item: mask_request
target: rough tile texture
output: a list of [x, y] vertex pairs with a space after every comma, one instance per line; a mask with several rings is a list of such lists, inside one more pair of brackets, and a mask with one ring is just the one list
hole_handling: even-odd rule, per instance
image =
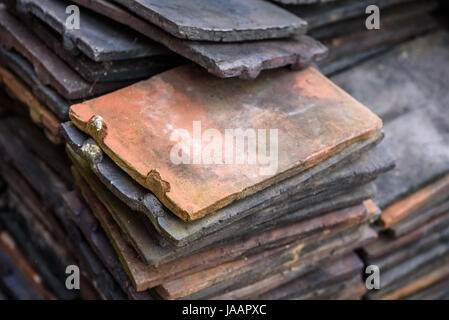
[[[75, 125], [95, 139], [110, 157], [139, 183], [153, 192], [167, 208], [184, 220], [196, 220], [234, 201], [263, 189], [274, 183], [299, 173], [338, 152], [355, 142], [375, 136], [382, 126], [380, 119], [325, 78], [312, 68], [299, 72], [280, 70], [267, 73], [250, 83], [239, 80], [220, 81], [213, 78], [192, 65], [178, 68], [114, 93], [71, 107], [70, 116]], [[173, 129], [183, 129], [192, 132], [193, 121], [201, 121], [202, 129], [216, 129], [223, 133], [232, 124], [233, 128], [279, 129], [278, 170], [265, 175], [260, 173], [264, 168], [260, 165], [225, 165], [191, 164], [175, 165], [170, 159], [170, 149], [176, 145], [170, 138]], [[171, 114], [171, 119], [164, 118], [162, 114]], [[241, 106], [245, 106], [245, 112], [241, 112]], [[122, 120], [125, 112], [127, 121]]]
[[371, 259], [375, 258], [392, 253], [394, 251], [412, 243], [417, 240], [421, 239], [445, 229], [446, 229], [449, 224], [449, 214], [447, 213], [443, 215], [435, 218], [411, 232], [397, 238], [394, 238], [390, 235], [386, 234], [380, 237], [379, 240], [363, 248], [363, 253], [366, 259]]
[[447, 111], [447, 88], [445, 81], [449, 75], [449, 69], [444, 61], [448, 60], [449, 34], [443, 31], [438, 31], [428, 36], [403, 44], [396, 49], [375, 60], [365, 63], [359, 67], [333, 77], [334, 81], [381, 116], [385, 123], [386, 143], [396, 158], [397, 168], [393, 171], [380, 177], [378, 181], [379, 193], [376, 202], [383, 208], [433, 182], [447, 173], [449, 169], [448, 120], [443, 116]]
[[8, 92], [15, 98], [25, 105], [28, 109], [30, 118], [35, 123], [43, 129], [50, 141], [56, 144], [62, 143], [62, 139], [59, 135], [59, 126], [60, 124], [57, 118], [45, 106], [41, 104], [23, 82], [7, 70], [0, 66], [0, 84], [7, 88]]
[[76, 0], [75, 2], [132, 28], [150, 38], [162, 44], [171, 50], [198, 64], [211, 73], [221, 78], [238, 77], [246, 79], [256, 78], [262, 70], [271, 69], [287, 66], [297, 69], [302, 68], [315, 61], [319, 60], [326, 55], [327, 50], [322, 44], [307, 36], [302, 35], [284, 39], [253, 41], [241, 43], [217, 43], [182, 40], [172, 36], [151, 24], [139, 18], [113, 3], [102, 0]]
[[429, 202], [417, 210], [408, 215], [397, 223], [392, 225], [389, 229], [393, 233], [395, 237], [399, 237], [407, 233], [412, 231], [436, 217], [444, 214], [449, 211], [449, 197], [448, 193], [446, 193]]
[[[40, 19], [51, 27], [63, 37], [65, 49], [76, 55], [80, 51], [95, 61], [109, 61], [138, 58], [159, 55], [162, 53], [168, 53], [166, 49], [148, 39], [137, 35], [126, 28], [120, 27], [113, 23], [101, 18], [97, 15], [85, 10], [80, 10], [82, 27], [78, 30], [67, 30], [66, 23], [67, 18], [66, 9], [71, 3], [69, 1], [53, 0], [17, 0], [16, 10], [23, 14], [32, 14]], [[111, 42], [109, 39], [115, 39]]]
[[264, 293], [263, 299], [270, 300], [286, 300], [299, 299], [297, 298], [307, 299], [307, 296], [322, 286], [323, 291], [331, 290], [333, 283], [343, 281], [348, 281], [355, 276], [359, 275], [359, 282], [361, 282], [361, 278], [359, 274], [363, 267], [363, 263], [354, 252], [351, 254], [321, 266], [304, 276], [296, 279], [265, 294]]
[[[246, 256], [262, 251], [271, 247], [296, 241], [311, 242], [328, 234], [322, 231], [330, 229], [334, 231], [367, 219], [371, 215], [366, 215], [360, 207], [355, 207], [326, 214], [319, 217], [302, 222], [252, 235], [248, 235], [243, 239], [233, 240], [217, 246], [212, 246], [198, 252], [157, 266], [147, 265], [141, 261], [122, 234], [123, 224], [114, 222], [117, 211], [112, 208], [108, 211], [99, 201], [83, 182], [77, 179], [78, 183], [95, 214], [101, 222], [123, 263], [136, 288], [140, 291], [203, 270]], [[156, 249], [154, 244], [146, 242], [147, 249]], [[128, 235], [127, 239], [135, 239], [134, 235]], [[131, 214], [129, 223], [133, 224]]]
[[449, 255], [446, 255], [427, 264], [415, 271], [405, 276], [401, 279], [386, 287], [381, 290], [372, 291], [365, 297], [368, 299], [395, 300], [401, 299], [413, 294], [420, 290], [442, 281], [449, 276]]
[[[332, 2], [337, 0], [271, 0], [274, 2], [282, 4], [286, 4], [299, 5], [308, 4], [323, 3]], [[342, 0], [338, 0], [340, 1]]]
[[30, 15], [23, 15], [20, 20], [25, 22], [28, 28], [43, 41], [46, 45], [83, 78], [89, 82], [109, 82], [130, 80], [147, 78], [181, 64], [185, 60], [174, 54], [168, 54], [135, 59], [108, 61], [93, 61], [84, 54], [73, 55], [64, 48], [62, 39], [54, 34], [53, 30], [38, 19]]
[[[387, 48], [392, 48], [394, 45], [419, 35], [435, 29], [438, 25], [435, 19], [429, 15], [420, 11], [416, 14], [411, 16], [399, 17], [391, 17], [383, 16], [382, 21], [382, 28], [374, 33], [365, 29], [360, 31], [352, 32], [322, 41], [329, 49], [330, 54], [324, 59], [319, 62], [318, 65], [323, 73], [334, 73], [339, 70], [332, 64], [342, 65], [348, 68], [348, 63], [343, 63], [339, 61], [348, 61], [355, 60], [353, 64], [357, 63], [357, 55], [367, 52], [383, 50]], [[423, 21], [420, 24], [413, 23], [417, 20]]]
[[[95, 217], [85, 203], [81, 201], [80, 196], [75, 192], [71, 192], [63, 194], [64, 203], [70, 219], [76, 224], [89, 244], [122, 289], [127, 295], [129, 299], [138, 300], [153, 300], [149, 292], [142, 292], [138, 293], [130, 282], [128, 276], [125, 272], [121, 263], [106, 235]], [[122, 240], [126, 243], [125, 239]]]
[[7, 12], [4, 6], [0, 4], [0, 41], [6, 49], [14, 49], [27, 59], [33, 66], [36, 73], [43, 84], [52, 86], [57, 92], [67, 99], [79, 99], [107, 92], [124, 86], [130, 82], [116, 82], [93, 84], [88, 83], [62, 61], [28, 30], [25, 28], [21, 22]]
[[56, 117], [61, 121], [66, 121], [70, 118], [68, 116], [70, 104], [50, 87], [46, 86], [41, 82], [30, 64], [18, 54], [11, 51], [5, 50], [0, 44], [0, 58], [1, 64], [9, 69], [25, 83], [30, 87], [34, 95], [53, 112]]
[[437, 181], [398, 201], [390, 205], [383, 210], [380, 218], [380, 222], [383, 227], [388, 227], [404, 218], [414, 211], [420, 208], [437, 197], [442, 194], [445, 195], [449, 194], [449, 175], [447, 175]]
[[[385, 22], [389, 22], [403, 20], [415, 16], [424, 15], [427, 13], [432, 11], [438, 7], [438, 2], [431, 0], [429, 1], [416, 1], [409, 3], [402, 3], [382, 8], [382, 28], [371, 34], [373, 36], [378, 32], [385, 28]], [[333, 38], [360, 31], [370, 31], [366, 29], [365, 23], [367, 15], [362, 11], [360, 15], [353, 18], [343, 20], [321, 26], [310, 31], [308, 34], [313, 37], [320, 40]]]
[[378, 0], [374, 1], [370, 0], [345, 0], [323, 5], [299, 6], [294, 5], [286, 7], [286, 9], [307, 21], [309, 30], [329, 24], [358, 16], [365, 15], [366, 7], [372, 4], [376, 4], [381, 10], [390, 6], [411, 1], [413, 0]]
[[156, 0], [114, 0], [133, 12], [178, 38], [199, 41], [232, 42], [257, 40], [288, 37], [300, 33], [306, 33], [306, 22], [285, 10], [267, 2], [259, 0], [193, 0], [189, 1], [177, 0], [166, 0], [162, 3]]
[[[293, 215], [288, 217], [288, 222], [281, 218], [281, 223], [261, 223], [257, 214], [251, 216], [249, 221], [242, 220], [214, 233], [192, 242], [188, 246], [176, 247], [166, 243], [154, 229], [149, 224], [150, 220], [146, 221], [113, 196], [90, 171], [85, 162], [68, 147], [68, 152], [77, 169], [78, 173], [82, 175], [83, 181], [77, 180], [91, 206], [96, 208], [105, 207], [116, 222], [130, 241], [132, 245], [148, 265], [159, 265], [199, 251], [212, 245], [224, 247], [228, 242], [244, 238], [250, 235], [255, 235], [272, 228], [290, 225], [303, 220], [305, 216], [312, 218], [319, 214], [332, 211], [335, 207], [342, 208], [357, 204], [375, 195], [369, 185], [358, 190], [350, 190], [350, 196], [335, 196], [322, 204], [322, 197], [309, 197], [304, 205], [307, 209], [295, 211]], [[272, 213], [268, 211], [261, 215], [266, 219], [266, 215]], [[96, 196], [91, 196], [91, 188]], [[184, 228], [189, 227], [184, 221]], [[96, 204], [101, 201], [100, 205]]]
[[[250, 225], [254, 228], [264, 222], [274, 221], [286, 223], [317, 214], [354, 205], [365, 199], [375, 196], [371, 187], [364, 190], [351, 190], [373, 179], [379, 174], [392, 168], [394, 164], [391, 154], [381, 145], [371, 150], [374, 144], [378, 143], [379, 137], [360, 143], [356, 143], [348, 148], [300, 174], [246, 198], [238, 201], [203, 218], [187, 224], [169, 212], [154, 195], [142, 187], [123, 171], [104, 154], [95, 142], [77, 129], [70, 123], [62, 124], [62, 132], [69, 146], [90, 168], [107, 189], [132, 209], [144, 213], [151, 221], [157, 230], [170, 242], [177, 246], [184, 246], [200, 238], [205, 239], [209, 235], [221, 236], [224, 231], [229, 234], [239, 233]], [[287, 215], [286, 219], [279, 219], [279, 215]], [[317, 205], [312, 205], [314, 201], [323, 202]], [[307, 196], [312, 196], [307, 202]], [[233, 233], [227, 230], [233, 228]]]
[[428, 250], [434, 246], [447, 241], [449, 234], [449, 229], [447, 226], [444, 228], [436, 231], [424, 237], [419, 238], [412, 242], [398, 249], [388, 253], [379, 257], [371, 258], [373, 257], [367, 257], [366, 261], [367, 263], [379, 266], [380, 270], [387, 270], [402, 262], [406, 261], [416, 255], [417, 253]]
[[276, 286], [303, 275], [317, 267], [317, 263], [322, 263], [324, 258], [331, 259], [343, 255], [353, 250], [355, 246], [364, 244], [367, 238], [373, 239], [373, 230], [368, 231], [367, 226], [358, 226], [335, 233], [330, 231], [326, 237], [320, 241], [310, 243], [306, 241], [297, 243], [289, 248], [284, 247], [267, 250], [262, 253], [247, 257], [200, 272], [169, 282], [157, 287], [156, 291], [163, 297], [169, 299], [204, 299], [223, 294], [242, 287], [254, 284], [271, 276], [279, 275], [282, 280], [277, 282]]

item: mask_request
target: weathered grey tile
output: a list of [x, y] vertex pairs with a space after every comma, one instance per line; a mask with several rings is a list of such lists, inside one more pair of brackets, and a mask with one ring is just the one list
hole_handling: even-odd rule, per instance
[[419, 290], [438, 282], [448, 277], [449, 273], [449, 255], [446, 254], [438, 259], [435, 259], [425, 264], [421, 267], [398, 280], [385, 287], [380, 290], [371, 290], [365, 297], [369, 299], [397, 300], [408, 296]]
[[357, 256], [355, 253], [351, 253], [346, 256], [340, 258], [326, 263], [309, 273], [264, 294], [263, 299], [272, 300], [285, 299], [297, 299], [301, 297], [305, 298], [309, 294], [321, 287], [325, 289], [331, 286], [333, 283], [348, 280], [357, 275], [359, 276], [359, 281], [361, 281], [360, 274], [363, 267], [363, 263]]
[[149, 57], [125, 60], [105, 61], [95, 62], [82, 53], [74, 56], [63, 47], [62, 39], [54, 35], [50, 28], [33, 16], [22, 16], [21, 21], [26, 22], [27, 26], [36, 35], [55, 53], [74, 70], [86, 80], [91, 83], [96, 82], [108, 82], [132, 80], [147, 78], [181, 64], [186, 61], [175, 54], [167, 54]]
[[318, 263], [322, 263], [324, 258], [332, 259], [350, 252], [356, 247], [373, 240], [375, 233], [365, 225], [345, 229], [335, 234], [330, 234], [325, 239], [309, 244], [302, 243], [284, 252], [279, 249], [274, 249], [249, 257], [244, 260], [239, 260], [164, 284], [155, 289], [163, 298], [174, 299], [202, 299], [209, 298], [256, 283], [271, 276], [281, 275], [282, 280], [278, 281], [277, 285], [290, 281], [316, 268]]
[[[446, 87], [444, 82], [449, 76], [449, 69], [444, 63], [449, 57], [449, 34], [445, 31], [441, 30], [405, 43], [385, 54], [365, 62], [358, 66], [332, 77], [333, 81], [354, 97], [368, 106], [387, 123], [402, 114], [412, 110], [438, 107], [443, 111], [445, 107], [445, 95]], [[445, 117], [440, 117], [441, 122]]]
[[442, 61], [448, 59], [449, 36], [446, 32], [440, 31], [404, 44], [383, 56], [363, 64], [359, 67], [337, 75], [333, 79], [347, 91], [366, 104], [386, 121], [385, 127], [386, 137], [385, 142], [397, 159], [397, 168], [388, 174], [381, 176], [378, 181], [379, 193], [377, 200], [379, 205], [384, 208], [405, 196], [437, 180], [449, 171], [449, 149], [448, 140], [449, 134], [447, 117], [442, 116], [447, 111], [447, 90], [444, 80], [449, 76], [449, 68]]
[[[78, 183], [90, 205], [101, 222], [122, 261], [131, 279], [138, 290], [144, 290], [167, 281], [173, 280], [217, 265], [226, 263], [240, 257], [249, 255], [273, 246], [268, 244], [274, 241], [279, 245], [288, 241], [316, 241], [317, 237], [327, 236], [326, 232], [322, 233], [318, 230], [326, 226], [331, 229], [333, 224], [337, 228], [342, 228], [347, 224], [354, 224], [358, 220], [363, 221], [371, 217], [363, 213], [356, 207], [331, 213], [300, 223], [293, 224], [289, 226], [251, 235], [247, 234], [244, 239], [229, 240], [219, 245], [203, 249], [199, 252], [186, 256], [191, 250], [187, 248], [180, 254], [176, 260], [156, 266], [148, 266], [142, 262], [121, 234], [121, 231], [111, 217], [117, 217], [117, 210], [114, 214], [114, 208], [108, 212], [91, 191], [78, 178]], [[302, 233], [307, 230], [307, 232], [292, 239], [288, 240], [292, 233]], [[147, 243], [148, 247], [156, 250], [155, 244]], [[128, 222], [133, 225], [132, 213], [130, 214]], [[342, 223], [337, 222], [334, 218], [342, 219]], [[134, 236], [128, 234], [128, 238]], [[240, 242], [244, 240], [244, 245]]]
[[445, 213], [449, 211], [449, 199], [447, 192], [445, 193], [435, 199], [430, 201], [424, 205], [400, 220], [395, 224], [392, 225], [387, 229], [395, 235], [395, 237], [399, 237], [418, 228], [432, 219]]
[[[321, 183], [330, 188], [334, 186], [342, 187], [351, 185], [351, 181], [356, 184], [368, 181], [367, 177], [375, 177], [377, 174], [392, 168], [393, 161], [386, 150], [382, 148], [377, 152], [368, 152], [364, 158], [351, 169], [341, 171], [330, 175], [330, 167], [340, 167], [347, 161], [354, 161], [365, 151], [378, 141], [379, 137], [366, 143], [357, 144], [350, 148], [308, 170], [303, 174], [276, 185], [250, 197], [245, 201], [238, 201], [204, 219], [192, 222], [187, 225], [168, 212], [155, 196], [144, 189], [134, 181], [105, 155], [101, 152], [98, 146], [70, 123], [62, 124], [62, 131], [72, 149], [89, 163], [92, 170], [107, 188], [134, 210], [142, 212], [151, 220], [157, 230], [172, 243], [181, 246], [224, 228], [249, 215], [267, 208], [267, 213], [265, 217], [260, 214], [255, 215], [255, 219], [261, 217], [257, 224], [271, 219], [276, 215], [269, 214], [269, 204], [284, 201], [296, 193], [307, 195], [306, 188], [308, 181], [319, 173], [323, 172], [323, 177], [329, 177]], [[297, 216], [301, 217], [313, 213], [305, 209], [297, 212]], [[98, 150], [98, 152], [85, 153], [81, 150]], [[366, 177], [359, 180], [354, 177], [358, 176]], [[322, 209], [329, 208], [326, 202]], [[320, 182], [313, 187], [319, 189]], [[256, 225], [254, 219], [251, 224]], [[293, 212], [287, 209], [287, 213]]]
[[[252, 222], [242, 221], [237, 225], [231, 225], [232, 231], [228, 228], [192, 242], [188, 246], [176, 248], [161, 241], [156, 230], [152, 229], [150, 225], [144, 221], [142, 216], [138, 216], [109, 192], [89, 170], [80, 158], [68, 147], [69, 154], [76, 165], [79, 173], [81, 173], [83, 180], [78, 179], [78, 185], [86, 185], [82, 189], [87, 200], [89, 199], [92, 206], [99, 202], [96, 198], [98, 197], [102, 204], [100, 206], [106, 207], [110, 214], [125, 233], [133, 246], [145, 262], [149, 265], [157, 265], [162, 264], [198, 251], [212, 245], [216, 246], [232, 240], [237, 240], [248, 235], [260, 233], [260, 232], [277, 226], [274, 224], [262, 225], [256, 229], [254, 225], [261, 222], [259, 221]], [[300, 215], [300, 218], [289, 217], [289, 223], [295, 223], [306, 214], [310, 216], [331, 211], [335, 205], [342, 207], [346, 206], [348, 201], [344, 195], [342, 199], [338, 198], [321, 203], [320, 199], [311, 198], [310, 205], [307, 209], [302, 212], [295, 212], [295, 215]], [[358, 192], [353, 192], [349, 198], [354, 202], [358, 203], [374, 195], [368, 190], [363, 188]], [[92, 191], [88, 192], [91, 188], [96, 193], [92, 199]], [[317, 201], [319, 205], [312, 205]], [[361, 196], [357, 195], [361, 191]], [[251, 230], [249, 226], [253, 226]], [[260, 249], [263, 248], [261, 244]]]
[[362, 15], [366, 15], [365, 11], [368, 5], [376, 4], [379, 8], [383, 9], [393, 5], [404, 3], [413, 0], [374, 0], [376, 1], [368, 0], [346, 0], [342, 1], [337, 1], [333, 3], [329, 3], [324, 5], [320, 4], [308, 6], [299, 6], [293, 5], [287, 7], [287, 10], [303, 18], [308, 24], [309, 30], [329, 24]]
[[[406, 20], [411, 17], [415, 16], [424, 15], [428, 12], [432, 11], [438, 7], [438, 2], [431, 0], [429, 1], [416, 1], [398, 4], [381, 8], [382, 12], [382, 27], [379, 31], [385, 27], [385, 22], [390, 23], [395, 20]], [[310, 31], [308, 34], [313, 37], [320, 40], [333, 38], [359, 31], [367, 30], [365, 25], [367, 14], [363, 11], [361, 11], [359, 16], [352, 18], [339, 21], [316, 28]], [[370, 35], [374, 36], [375, 35], [372, 31]]]
[[434, 113], [423, 106], [423, 109], [413, 111], [406, 114], [385, 125], [386, 136], [385, 142], [396, 158], [396, 169], [378, 178], [377, 184], [379, 188], [379, 193], [376, 200], [380, 207], [384, 208], [405, 196], [436, 180], [449, 172], [449, 133], [441, 131], [436, 123], [437, 117], [441, 116], [438, 112]]
[[162, 44], [171, 50], [198, 64], [211, 73], [221, 78], [236, 77], [251, 79], [257, 77], [262, 70], [291, 66], [295, 69], [302, 68], [326, 55], [327, 49], [320, 43], [307, 36], [303, 35], [285, 39], [255, 41], [240, 43], [217, 43], [183, 40], [172, 36], [123, 9], [123, 8], [105, 0], [76, 0], [75, 2], [132, 28], [150, 38]]
[[[366, 29], [323, 40], [323, 42], [329, 49], [330, 54], [318, 63], [321, 71], [326, 74], [335, 73], [344, 67], [348, 67], [357, 62], [357, 60], [361, 60], [359, 55], [367, 54], [385, 51], [387, 48], [391, 48], [396, 44], [425, 33], [435, 29], [438, 25], [436, 20], [431, 16], [419, 11], [418, 14], [402, 18], [392, 17], [383, 17], [382, 24], [382, 28], [374, 33]], [[419, 24], [415, 23], [416, 19], [423, 22]]]
[[23, 58], [18, 54], [4, 49], [4, 47], [0, 45], [0, 58], [1, 64], [5, 66], [10, 70], [31, 88], [32, 91], [38, 99], [50, 109], [60, 121], [66, 121], [70, 118], [68, 116], [70, 104], [56, 92], [51, 88], [42, 84], [42, 83], [38, 78], [31, 65]]
[[60, 122], [56, 117], [46, 106], [42, 105], [30, 90], [27, 85], [22, 82], [19, 78], [0, 65], [0, 85], [7, 91], [9, 96], [23, 105], [28, 110], [28, 115], [36, 125], [43, 129], [44, 132], [49, 140], [56, 144], [60, 144], [63, 140], [59, 133]]
[[449, 224], [449, 214], [447, 213], [443, 215], [435, 218], [411, 232], [397, 238], [395, 238], [388, 234], [384, 234], [376, 241], [371, 244], [364, 247], [363, 250], [363, 255], [366, 260], [373, 259], [389, 254], [422, 238], [445, 229]]
[[393, 266], [392, 268], [382, 271], [382, 276], [380, 280], [381, 288], [384, 288], [408, 276], [416, 273], [416, 271], [430, 264], [434, 261], [442, 260], [449, 252], [449, 242], [442, 242], [416, 254], [403, 262]]
[[[57, 0], [17, 0], [16, 10], [23, 14], [27, 13], [32, 14], [45, 22], [63, 37], [65, 49], [76, 55], [80, 51], [95, 61], [110, 61], [153, 56], [168, 52], [166, 49], [150, 40], [135, 34], [123, 27], [118, 26], [106, 19], [102, 19], [97, 15], [85, 10], [80, 10], [82, 28], [71, 30], [67, 29], [66, 22], [67, 18], [66, 9], [71, 3], [69, 1]], [[109, 40], [114, 38], [114, 42]]]
[[180, 0], [166, 0], [162, 3], [156, 0], [114, 0], [118, 3], [169, 33], [179, 38], [198, 41], [230, 42], [259, 40], [288, 37], [296, 34], [305, 33], [307, 24], [296, 16], [268, 2], [257, 0], [229, 0], [225, 1], [197, 0], [186, 1]]
[[[426, 251], [442, 243], [447, 243], [449, 236], [449, 228], [447, 226], [441, 230], [436, 231], [423, 237], [418, 238], [413, 242], [403, 246], [396, 250], [385, 255], [375, 258], [365, 257], [365, 262], [370, 265], [377, 265], [382, 272], [394, 267], [400, 263], [404, 262], [413, 257], [422, 251]], [[393, 239], [390, 241], [394, 241]]]
[[7, 50], [13, 48], [26, 58], [32, 64], [37, 75], [43, 84], [52, 86], [57, 92], [67, 99], [79, 99], [89, 97], [123, 87], [131, 82], [117, 82], [89, 83], [85, 81], [74, 71], [71, 69], [28, 30], [23, 25], [20, 21], [8, 13], [3, 5], [0, 5], [0, 41]]
[[[95, 253], [109, 271], [116, 281], [127, 295], [129, 299], [138, 300], [152, 300], [152, 297], [149, 292], [142, 292], [138, 293], [130, 282], [128, 277], [119, 259], [107, 237], [104, 230], [100, 227], [99, 223], [88, 207], [81, 200], [79, 195], [75, 192], [70, 192], [63, 195], [64, 203], [71, 220], [76, 224]], [[122, 240], [126, 243], [125, 239]]]

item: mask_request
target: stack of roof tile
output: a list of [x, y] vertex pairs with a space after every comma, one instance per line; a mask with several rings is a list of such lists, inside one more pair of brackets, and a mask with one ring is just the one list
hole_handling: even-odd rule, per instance
[[[148, 0], [74, 0], [7, 0], [0, 7], [0, 83], [5, 92], [0, 95], [0, 175], [5, 182], [0, 203], [0, 220], [3, 228], [1, 248], [10, 269], [0, 271], [0, 293], [9, 298], [27, 298], [18, 291], [27, 286], [28, 298], [138, 299], [231, 299], [254, 298], [279, 299], [359, 299], [366, 291], [362, 277], [363, 261], [353, 252], [378, 238], [371, 224], [381, 213], [373, 200], [377, 193], [375, 178], [393, 167], [394, 160], [383, 141], [382, 120], [309, 65], [319, 66], [326, 75], [341, 70], [382, 49], [436, 27], [426, 12], [436, 7], [433, 2], [426, 4], [404, 1], [377, 1], [388, 10], [388, 27], [373, 39], [365, 30], [353, 28], [365, 13], [353, 0], [308, 6], [298, 2], [284, 8], [263, 0], [214, 2], [204, 0], [159, 2]], [[77, 264], [82, 272], [81, 291], [68, 290], [65, 285], [65, 267]], [[81, 5], [81, 29], [68, 29], [66, 7], [74, 3]], [[417, 27], [407, 26], [395, 34], [396, 26], [415, 19], [426, 19]], [[221, 135], [229, 130], [243, 137], [243, 146]], [[332, 48], [326, 59], [326, 47], [306, 33], [308, 22], [310, 33]], [[250, 145], [251, 129], [255, 129], [258, 145]]]
[[[265, 285], [267, 289], [293, 279], [313, 267], [322, 258], [347, 252], [360, 245], [360, 241], [370, 239], [373, 233], [366, 225], [378, 212], [371, 204], [359, 205], [374, 195], [375, 190], [370, 182], [380, 173], [391, 167], [392, 163], [381, 146], [374, 147], [382, 138], [380, 119], [332, 84], [312, 68], [301, 71], [276, 70], [262, 75], [250, 83], [237, 79], [224, 82], [193, 66], [177, 68], [127, 88], [72, 107], [70, 115], [73, 123], [63, 125], [68, 151], [74, 165], [74, 174], [84, 197], [103, 226], [125, 264], [128, 272], [139, 290], [155, 287], [163, 298], [198, 298], [213, 297], [260, 281], [276, 273], [285, 280], [274, 280]], [[279, 169], [264, 175], [267, 165], [185, 163], [175, 164], [170, 154], [177, 144], [169, 138], [174, 134], [169, 128], [179, 128], [193, 134], [194, 121], [199, 121], [203, 130], [214, 129], [222, 131], [249, 125], [260, 129], [279, 128]], [[88, 134], [91, 138], [80, 133], [75, 126]], [[122, 232], [112, 232], [118, 226]], [[126, 238], [118, 238], [123, 232]]]
[[[442, 298], [448, 295], [449, 264], [448, 237], [449, 207], [447, 201], [449, 197], [449, 157], [447, 108], [445, 80], [449, 74], [449, 70], [444, 62], [449, 56], [449, 34], [445, 32], [439, 32], [399, 47], [386, 55], [366, 63], [358, 68], [337, 76], [335, 80], [350, 92], [370, 105], [372, 109], [378, 112], [385, 121], [386, 143], [396, 158], [396, 168], [376, 181], [379, 191], [375, 201], [383, 209], [378, 224], [380, 236], [378, 240], [362, 249], [362, 254], [367, 265], [377, 265], [381, 272], [381, 290], [370, 292], [366, 297], [372, 299], [433, 299]], [[372, 80], [359, 82], [362, 75]]]

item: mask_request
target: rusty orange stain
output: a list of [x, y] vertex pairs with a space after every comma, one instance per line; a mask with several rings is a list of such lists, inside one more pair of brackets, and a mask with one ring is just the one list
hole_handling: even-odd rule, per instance
[[[299, 72], [285, 69], [272, 70], [251, 81], [235, 79], [217, 79], [195, 65], [179, 67], [129, 87], [71, 107], [70, 116], [76, 126], [93, 137], [106, 153], [125, 171], [140, 184], [153, 192], [167, 208], [184, 220], [196, 220], [230, 203], [298, 173], [337, 153], [354, 142], [370, 138], [378, 133], [382, 126], [382, 121], [367, 108], [355, 100], [312, 67]], [[260, 169], [267, 166], [260, 164], [187, 164], [175, 165], [170, 159], [170, 152], [177, 142], [169, 139], [174, 129], [184, 129], [192, 135], [194, 121], [201, 121], [202, 130], [216, 129], [222, 134], [227, 129], [265, 129], [269, 137], [269, 129], [278, 129], [278, 170], [269, 175], [261, 175]], [[200, 147], [205, 148], [208, 144], [202, 141]]]

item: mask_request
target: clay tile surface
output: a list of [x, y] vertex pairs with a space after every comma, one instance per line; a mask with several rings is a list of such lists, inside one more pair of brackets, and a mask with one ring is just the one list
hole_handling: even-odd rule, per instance
[[[264, 73], [252, 82], [236, 79], [218, 79], [194, 66], [182, 66], [113, 93], [71, 107], [70, 116], [75, 125], [93, 137], [102, 148], [118, 165], [143, 186], [152, 191], [168, 209], [184, 220], [196, 220], [234, 201], [245, 197], [304, 170], [337, 153], [354, 142], [367, 139], [375, 135], [382, 127], [382, 121], [368, 109], [356, 101], [313, 68], [294, 72], [284, 69]], [[232, 129], [248, 130], [259, 136], [260, 152], [256, 152], [247, 145], [243, 150], [249, 152], [237, 152], [232, 143], [235, 139], [225, 133]], [[204, 155], [214, 155], [212, 164], [202, 161]], [[200, 139], [205, 132], [211, 134], [208, 139]], [[267, 156], [270, 160], [262, 159], [261, 154]], [[271, 150], [265, 154], [262, 149]]]

